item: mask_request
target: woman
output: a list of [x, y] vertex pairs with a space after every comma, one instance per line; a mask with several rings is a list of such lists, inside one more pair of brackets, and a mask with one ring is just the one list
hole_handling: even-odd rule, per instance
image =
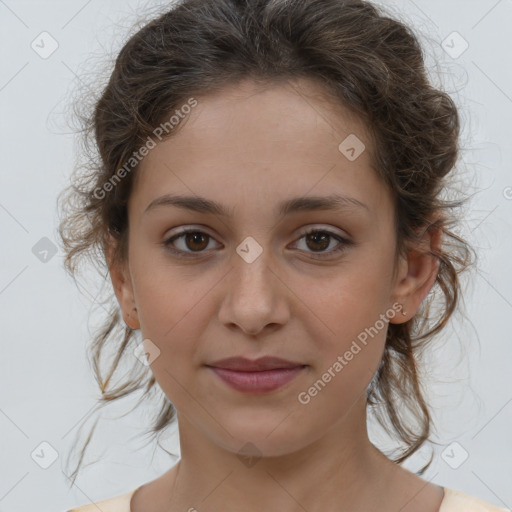
[[[168, 472], [124, 495], [72, 510], [114, 512], [360, 510], [415, 512], [505, 511], [463, 492], [430, 483], [399, 465], [430, 439], [431, 419], [418, 376], [418, 354], [447, 322], [459, 302], [459, 273], [469, 267], [471, 248], [449, 229], [456, 219], [450, 211], [463, 202], [440, 199], [458, 156], [459, 117], [453, 100], [428, 82], [420, 45], [411, 30], [367, 2], [330, 0], [184, 0], [136, 33], [121, 50], [109, 82], [86, 123], [100, 156], [90, 175], [78, 175], [66, 198], [73, 206], [59, 226], [71, 273], [79, 256], [97, 248], [109, 273], [121, 315], [115, 310], [95, 339], [94, 361], [105, 402], [145, 387], [146, 394], [157, 384], [166, 397], [153, 432], [161, 431], [177, 419], [182, 457]], [[405, 449], [392, 460], [368, 439], [367, 412], [371, 411]], [[114, 387], [109, 384], [121, 358], [135, 352], [140, 377]], [[118, 355], [105, 379], [99, 368], [103, 350], [117, 341]], [[436, 287], [445, 298], [443, 316], [435, 322], [430, 307]], [[125, 321], [124, 336], [115, 331]]]

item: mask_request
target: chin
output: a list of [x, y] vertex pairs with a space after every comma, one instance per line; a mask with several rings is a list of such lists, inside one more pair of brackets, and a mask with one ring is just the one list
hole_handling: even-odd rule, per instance
[[261, 416], [254, 418], [241, 414], [236, 420], [230, 421], [225, 415], [222, 424], [225, 429], [217, 430], [211, 436], [214, 441], [225, 449], [237, 454], [258, 457], [278, 457], [293, 453], [303, 448], [316, 439], [319, 434], [317, 426], [311, 424], [311, 432], [306, 431], [307, 425], [299, 422], [288, 423], [285, 412], [264, 418]]

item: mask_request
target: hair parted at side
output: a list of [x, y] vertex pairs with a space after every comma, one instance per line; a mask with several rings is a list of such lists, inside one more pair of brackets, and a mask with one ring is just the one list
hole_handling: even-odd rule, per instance
[[[431, 253], [441, 262], [434, 286], [413, 319], [401, 324], [389, 324], [385, 350], [380, 367], [367, 391], [368, 405], [387, 432], [405, 446], [393, 460], [400, 464], [431, 438], [431, 418], [421, 390], [419, 355], [428, 342], [444, 328], [459, 303], [461, 284], [458, 276], [472, 264], [473, 249], [451, 229], [458, 222], [453, 209], [463, 205], [463, 199], [451, 201], [441, 199], [449, 172], [454, 168], [459, 154], [459, 117], [455, 103], [447, 93], [433, 86], [428, 79], [421, 44], [410, 28], [370, 2], [334, 0], [181, 0], [137, 31], [121, 49], [102, 94], [80, 118], [86, 165], [76, 167], [70, 184], [59, 196], [61, 244], [65, 254], [65, 269], [74, 277], [86, 256], [96, 265], [104, 279], [107, 275], [107, 248], [110, 240], [114, 240], [114, 260], [121, 263], [127, 259], [128, 237], [127, 203], [137, 172], [136, 162], [122, 174], [116, 174], [154, 134], [154, 130], [191, 99], [247, 79], [270, 85], [302, 78], [320, 81], [333, 99], [363, 120], [371, 140], [373, 167], [392, 194], [395, 208], [396, 257], [406, 253], [409, 243], [419, 240], [428, 228], [442, 230], [442, 248]], [[143, 390], [142, 401], [157, 384], [149, 369], [133, 359], [133, 372], [114, 386], [112, 382], [121, 361], [133, 356], [135, 332], [124, 324], [114, 293], [109, 292], [110, 310], [101, 327], [95, 332], [89, 355], [101, 393], [100, 407], [138, 390]], [[155, 437], [177, 417], [173, 404], [163, 395], [162, 406], [150, 431]], [[107, 347], [116, 353], [105, 376], [102, 369]], [[439, 291], [442, 295], [441, 314], [435, 319], [432, 309]], [[90, 434], [72, 478], [74, 482], [91, 436]], [[180, 124], [165, 135], [171, 137]]]

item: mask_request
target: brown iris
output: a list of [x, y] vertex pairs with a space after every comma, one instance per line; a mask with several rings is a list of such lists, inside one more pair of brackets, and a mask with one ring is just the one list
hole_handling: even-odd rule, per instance
[[323, 239], [322, 244], [321, 242], [321, 247], [316, 249], [313, 246], [312, 248], [308, 242], [308, 247], [313, 250], [322, 250], [329, 246], [329, 238], [332, 236], [325, 233], [319, 232], [314, 232], [307, 235], [306, 236], [306, 240], [314, 239], [313, 240], [313, 244], [317, 244], [319, 239]]
[[[190, 233], [186, 233], [185, 236], [186, 245], [192, 250], [197, 249], [199, 252], [207, 247], [208, 243], [209, 236], [206, 234], [198, 232], [192, 232]], [[198, 241], [202, 238], [206, 241], [205, 245], [200, 247], [196, 247], [194, 248], [193, 244], [197, 243], [202, 244]], [[192, 246], [190, 243], [188, 242], [192, 242]]]

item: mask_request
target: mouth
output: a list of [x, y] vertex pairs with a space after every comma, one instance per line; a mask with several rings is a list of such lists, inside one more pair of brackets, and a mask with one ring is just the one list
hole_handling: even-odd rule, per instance
[[286, 360], [279, 358], [268, 356], [254, 360], [238, 357], [221, 360], [206, 366], [212, 370], [221, 380], [232, 388], [238, 391], [248, 393], [266, 393], [280, 388], [300, 374], [307, 366], [303, 364]]

